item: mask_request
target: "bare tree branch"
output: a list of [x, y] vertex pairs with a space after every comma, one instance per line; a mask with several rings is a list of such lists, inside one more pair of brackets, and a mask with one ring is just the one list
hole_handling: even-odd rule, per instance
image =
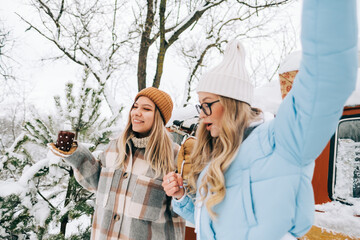
[[11, 33], [11, 32], [7, 30], [3, 27], [0, 27], [0, 82], [2, 86], [2, 90], [0, 90], [0, 103], [5, 97], [5, 89], [8, 81], [11, 80], [15, 81], [16, 80], [15, 76], [13, 72], [13, 63], [17, 63], [16, 62], [13, 58], [10, 53], [13, 47], [14, 41], [15, 40], [10, 39]]
[[[258, 17], [260, 12], [267, 9], [288, 3], [290, 1], [288, 0], [275, 3], [269, 3], [258, 5], [250, 5], [242, 1], [236, 1], [241, 4], [248, 9], [244, 11], [238, 11], [238, 16], [229, 19], [226, 15], [231, 12], [229, 11], [222, 14], [221, 18], [218, 17], [214, 22], [214, 25], [209, 29], [208, 34], [208, 39], [211, 40], [202, 51], [198, 53], [196, 60], [190, 70], [189, 75], [185, 84], [185, 88], [183, 100], [182, 105], [185, 107], [191, 98], [192, 86], [196, 77], [197, 73], [200, 69], [204, 61], [205, 57], [212, 48], [217, 47], [221, 52], [221, 44], [227, 42], [228, 38], [226, 32], [230, 28], [234, 28], [233, 26], [238, 23], [244, 22], [254, 18]], [[238, 38], [247, 39], [269, 38], [270, 36], [267, 34], [262, 34], [256, 33], [255, 35], [250, 33], [262, 28], [269, 20], [267, 21], [262, 21], [257, 24], [254, 24], [249, 27], [247, 27], [241, 32], [236, 33], [232, 35], [230, 39]], [[267, 70], [271, 80], [276, 74], [277, 68], [272, 68]], [[264, 68], [264, 66], [259, 60], [257, 67]], [[183, 53], [186, 57], [186, 53], [184, 50]], [[252, 70], [255, 72], [258, 70], [254, 69]], [[255, 9], [252, 12], [251, 9]], [[263, 61], [267, 59], [263, 59]]]
[[186, 107], [191, 98], [191, 87], [194, 79], [199, 68], [201, 67], [206, 54], [211, 48], [218, 47], [223, 43], [227, 41], [225, 40], [220, 41], [220, 39], [217, 39], [219, 40], [214, 43], [207, 45], [200, 55], [199, 59], [197, 61], [195, 66], [190, 74], [190, 75], [188, 78], [185, 89], [185, 95], [187, 96], [183, 104], [183, 107]]
[[[114, 96], [121, 93], [116, 88], [130, 82], [136, 77], [138, 90], [145, 88], [148, 75], [153, 73], [152, 86], [159, 87], [161, 82], [167, 56], [171, 45], [183, 50], [183, 56], [189, 69], [186, 95], [185, 99], [189, 100], [190, 92], [199, 72], [207, 62], [207, 56], [212, 53], [214, 48], [222, 51], [223, 43], [232, 38], [251, 39], [269, 37], [267, 32], [262, 27], [269, 22], [263, 14], [268, 9], [278, 9], [292, 0], [235, 1], [223, 0], [189, 1], [143, 0], [130, 1], [102, 0], [76, 1], [70, 4], [64, 0], [49, 1], [45, 0], [32, 0], [39, 13], [38, 23], [25, 21], [26, 17], [21, 17], [28, 25], [60, 50], [61, 54], [52, 59], [67, 58], [79, 65], [88, 68], [93, 78], [103, 87], [111, 89], [103, 93], [112, 112], [117, 112], [118, 106]], [[188, 46], [187, 39], [195, 43]], [[273, 72], [272, 68], [268, 72]], [[132, 76], [135, 71], [136, 75]]]
[[[167, 42], [165, 39], [165, 22], [163, 18], [163, 26], [161, 26], [162, 22], [162, 17], [160, 14], [160, 37], [162, 33], [164, 35], [164, 39], [160, 41], [160, 48], [158, 53], [156, 73], [154, 77], [153, 84], [154, 87], [159, 87], [161, 77], [163, 72], [163, 68], [165, 57], [164, 57], [167, 50], [176, 40], [178, 40], [179, 36], [194, 23], [199, 20], [204, 13], [208, 10], [220, 4], [226, 0], [223, 0], [212, 3], [207, 1], [202, 7], [198, 9], [190, 15], [191, 17], [185, 20], [180, 24], [177, 27], [174, 32]], [[166, 0], [163, 7], [163, 11], [165, 11]], [[160, 3], [160, 13], [162, 9], [162, 5]]]
[[284, 0], [280, 2], [271, 3], [262, 5], [251, 5], [243, 1], [237, 0], [237, 2], [246, 6], [250, 8], [257, 9], [261, 9], [270, 7], [283, 5], [290, 1], [291, 0]]
[[211, 2], [206, 2], [203, 7], [199, 10], [198, 10], [193, 13], [191, 18], [187, 21], [182, 24], [174, 33], [170, 38], [168, 41], [168, 47], [174, 43], [178, 38], [182, 32], [183, 32], [190, 26], [195, 22], [200, 19], [201, 16], [208, 10], [220, 4], [226, 0], [222, 0], [211, 4], [209, 3]]
[[[116, 69], [119, 66], [125, 62], [114, 59], [115, 54], [119, 49], [121, 45], [127, 43], [129, 40], [118, 41], [117, 35], [115, 31], [116, 27], [116, 23], [115, 21], [117, 9], [117, 0], [115, 2], [114, 6], [112, 30], [111, 32], [112, 41], [110, 47], [107, 52], [107, 57], [100, 56], [98, 48], [93, 48], [92, 42], [94, 42], [100, 37], [100, 32], [93, 31], [91, 23], [99, 10], [98, 3], [100, 2], [96, 0], [87, 8], [81, 7], [77, 1], [74, 5], [77, 12], [67, 11], [65, 7], [65, 1], [61, 0], [58, 11], [58, 16], [55, 17], [51, 7], [49, 6], [50, 2], [44, 2], [41, 0], [34, 0], [39, 3], [40, 7], [34, 6], [37, 7], [42, 24], [48, 33], [38, 27], [34, 24], [27, 21], [23, 16], [18, 16], [33, 29], [46, 39], [51, 42], [68, 58], [77, 64], [85, 67], [89, 70], [100, 85], [104, 85]], [[111, 100], [112, 96], [104, 96], [113, 114], [121, 107], [115, 101]], [[76, 21], [71, 21], [63, 20], [63, 23], [60, 22], [61, 18], [66, 13]], [[54, 25], [54, 30], [47, 22], [46, 18], [41, 17], [43, 12]], [[73, 42], [72, 43], [66, 40], [70, 38]], [[60, 36], [64, 37], [60, 42]], [[65, 32], [61, 33], [61, 28]], [[57, 34], [51, 34], [55, 32]]]

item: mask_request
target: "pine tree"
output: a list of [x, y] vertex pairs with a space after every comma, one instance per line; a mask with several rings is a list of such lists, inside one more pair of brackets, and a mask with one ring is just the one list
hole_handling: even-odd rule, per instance
[[24, 123], [21, 133], [10, 147], [3, 150], [0, 156], [0, 239], [65, 239], [67, 226], [72, 220], [88, 218], [88, 224], [78, 226], [79, 231], [68, 238], [73, 239], [88, 239], [90, 235], [90, 218], [93, 213], [94, 195], [81, 187], [74, 178], [73, 171], [63, 160], [49, 152], [46, 144], [56, 141], [58, 132], [66, 121], [70, 122], [71, 126], [75, 133], [78, 141], [86, 143], [91, 152], [99, 152], [109, 141], [110, 136], [117, 130], [114, 126], [120, 116], [122, 109], [110, 118], [103, 117], [101, 113], [102, 93], [104, 89], [102, 85], [96, 89], [88, 86], [88, 79], [89, 73], [85, 69], [80, 90], [76, 92], [72, 83], [66, 84], [65, 102], [58, 96], [54, 97], [57, 114], [53, 116], [42, 117], [34, 113], [32, 118]]

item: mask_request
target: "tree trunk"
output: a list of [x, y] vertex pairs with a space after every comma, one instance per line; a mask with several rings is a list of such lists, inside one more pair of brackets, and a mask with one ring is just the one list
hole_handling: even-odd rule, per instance
[[167, 49], [167, 44], [165, 40], [165, 18], [166, 4], [166, 0], [161, 0], [160, 5], [159, 13], [160, 19], [160, 48], [158, 53], [157, 62], [156, 73], [153, 81], [153, 85], [151, 86], [158, 88], [160, 84], [160, 80], [163, 72], [163, 69], [165, 57], [165, 53]]
[[148, 0], [147, 3], [148, 1], [147, 7], [148, 7], [146, 20], [143, 33], [142, 33], [140, 46], [138, 62], [138, 71], [137, 75], [138, 81], [138, 91], [142, 90], [142, 89], [146, 88], [146, 77], [147, 57], [150, 45], [150, 35], [154, 22], [154, 7], [153, 0]]

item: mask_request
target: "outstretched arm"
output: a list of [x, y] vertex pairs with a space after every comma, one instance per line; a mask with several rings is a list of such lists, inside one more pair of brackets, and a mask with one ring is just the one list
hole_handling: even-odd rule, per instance
[[72, 167], [74, 171], [74, 175], [79, 184], [83, 186], [86, 189], [92, 192], [96, 192], [98, 185], [101, 167], [100, 161], [96, 160], [89, 150], [83, 145], [79, 144], [78, 148], [76, 150], [73, 154], [68, 157], [64, 158], [65, 161], [69, 163]]
[[99, 178], [101, 167], [100, 162], [96, 160], [89, 150], [87, 148], [80, 144], [73, 146], [69, 152], [62, 151], [57, 148], [53, 142], [47, 145], [53, 153], [58, 156], [62, 157], [66, 162], [70, 164], [74, 171], [74, 175], [79, 184], [83, 186], [86, 189], [92, 192], [96, 192], [98, 185]]
[[292, 162], [304, 165], [311, 163], [320, 153], [334, 132], [346, 101], [355, 87], [357, 71], [357, 31], [356, 0], [304, 0], [302, 19], [302, 32], [301, 36], [303, 52], [301, 65], [293, 87], [280, 107], [275, 122], [275, 144], [282, 154]]

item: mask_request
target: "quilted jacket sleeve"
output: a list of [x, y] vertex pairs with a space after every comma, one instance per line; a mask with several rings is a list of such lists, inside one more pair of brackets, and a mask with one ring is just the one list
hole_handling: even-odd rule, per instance
[[192, 200], [189, 196], [185, 195], [182, 199], [178, 200], [172, 200], [173, 210], [175, 212], [183, 218], [188, 221], [194, 224], [195, 224], [194, 214], [195, 210], [194, 204]]
[[343, 107], [347, 99], [355, 88], [357, 72], [357, 31], [356, 0], [304, 0], [302, 19], [302, 30], [301, 39], [303, 52], [301, 65], [293, 87], [281, 105], [274, 123], [274, 143], [280, 154], [297, 164], [304, 165], [311, 163], [320, 153], [335, 131], [339, 119], [342, 113]]

